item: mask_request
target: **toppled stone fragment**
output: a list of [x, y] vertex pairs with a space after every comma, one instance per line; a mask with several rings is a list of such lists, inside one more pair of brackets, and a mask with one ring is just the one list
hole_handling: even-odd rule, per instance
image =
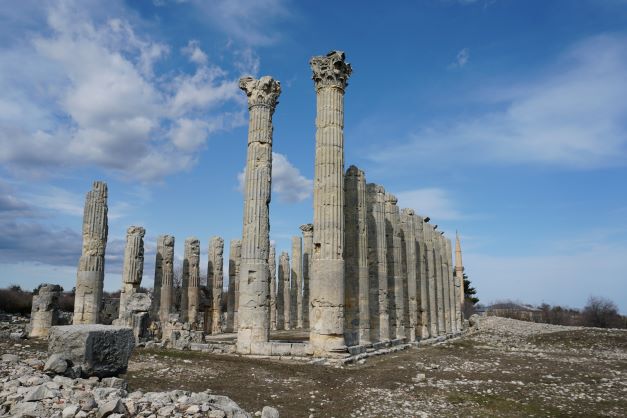
[[132, 329], [127, 327], [96, 325], [73, 325], [65, 326], [51, 327], [48, 350], [50, 355], [57, 354], [63, 356], [75, 366], [79, 366], [83, 376], [111, 377], [126, 372], [129, 359], [134, 346], [134, 338]]

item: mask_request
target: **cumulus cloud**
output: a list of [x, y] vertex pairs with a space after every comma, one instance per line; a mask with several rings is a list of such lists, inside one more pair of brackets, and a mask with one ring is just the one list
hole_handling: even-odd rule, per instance
[[[0, 101], [0, 151], [0, 160], [13, 170], [28, 174], [48, 175], [51, 170], [87, 166], [98, 166], [124, 176], [146, 181], [157, 180], [171, 173], [190, 168], [196, 161], [197, 151], [205, 147], [210, 133], [243, 123], [241, 114], [226, 107], [230, 103], [237, 105], [243, 100], [237, 88], [237, 80], [223, 69], [208, 62], [208, 58], [196, 42], [191, 41], [184, 51], [196, 65], [194, 73], [154, 74], [155, 63], [169, 55], [169, 47], [137, 33], [129, 22], [116, 18], [95, 21], [79, 6], [83, 3], [59, 2], [48, 10], [46, 35], [31, 36], [25, 44], [0, 50], [0, 59], [10, 64], [0, 69], [0, 87], [5, 93]], [[182, 138], [188, 132], [192, 137]]]
[[[291, 203], [303, 201], [311, 196], [313, 188], [313, 180], [305, 178], [296, 167], [289, 161], [285, 155], [273, 152], [272, 155], [273, 159], [272, 164], [272, 190], [278, 197], [279, 201], [287, 203]], [[238, 190], [243, 191], [245, 179], [245, 168], [237, 174], [238, 186]]]
[[445, 190], [438, 188], [423, 188], [419, 189], [398, 192], [394, 194], [398, 199], [398, 205], [402, 207], [414, 209], [418, 215], [431, 217], [437, 223], [438, 220], [457, 220], [462, 218], [462, 214], [456, 209], [453, 200]]
[[[390, 146], [371, 155], [371, 159], [387, 163], [413, 163], [417, 159], [438, 165], [454, 163], [539, 164], [576, 169], [586, 169], [624, 165], [627, 160], [627, 100], [627, 37], [616, 35], [603, 35], [584, 40], [570, 49], [543, 75], [532, 81], [515, 83], [507, 87], [495, 87], [492, 97], [482, 99], [485, 105], [498, 109], [453, 121], [443, 121], [421, 129], [411, 135], [407, 141]], [[450, 158], [455, 155], [463, 156], [463, 158]]]

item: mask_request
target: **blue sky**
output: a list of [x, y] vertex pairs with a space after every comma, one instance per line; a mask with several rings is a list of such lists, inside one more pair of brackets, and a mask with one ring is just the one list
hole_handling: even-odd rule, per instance
[[627, 314], [627, 190], [627, 3], [623, 0], [537, 1], [489, 0], [430, 0], [387, 3], [268, 0], [140, 1], [28, 1], [0, 2], [0, 287], [17, 282], [28, 289], [48, 280], [72, 288], [80, 250], [80, 229], [84, 196], [96, 178], [109, 183], [110, 227], [105, 288], [119, 288], [125, 229], [138, 224], [147, 228], [144, 284], [151, 286], [156, 236], [166, 233], [176, 235], [176, 255], [182, 257], [184, 238], [194, 235], [201, 239], [205, 269], [209, 236], [220, 235], [228, 241], [241, 235], [242, 198], [238, 180], [245, 164], [247, 108], [236, 81], [243, 75], [272, 75], [282, 83], [282, 94], [274, 118], [274, 177], [270, 232], [279, 252], [290, 249], [290, 237], [312, 219], [311, 180], [313, 176], [315, 97], [308, 59], [333, 49], [344, 50], [354, 69], [346, 92], [345, 127], [346, 163], [365, 169], [367, 181], [379, 183], [399, 197], [399, 204], [431, 217], [451, 237], [460, 230], [466, 270], [484, 303], [505, 299], [582, 307], [590, 295], [610, 297]]

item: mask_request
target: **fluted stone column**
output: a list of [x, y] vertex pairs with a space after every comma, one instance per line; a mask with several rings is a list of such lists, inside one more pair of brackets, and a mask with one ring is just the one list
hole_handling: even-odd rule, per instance
[[102, 300], [104, 278], [105, 254], [108, 233], [107, 206], [107, 186], [105, 182], [97, 181], [93, 183], [92, 190], [86, 196], [83, 218], [82, 233], [83, 240], [82, 247], [82, 253], [79, 261], [76, 285], [73, 324], [95, 324], [99, 322], [99, 316]]
[[239, 296], [239, 269], [241, 253], [241, 240], [231, 240], [229, 250], [229, 265], [228, 270], [229, 278], [227, 307], [227, 328], [228, 332], [233, 332], [237, 330], [237, 316]]
[[425, 259], [428, 300], [428, 313], [429, 337], [436, 337], [438, 334], [437, 307], [436, 286], [435, 261], [433, 235], [434, 235], [434, 230], [432, 225], [427, 223], [423, 223], [424, 228], [423, 228], [425, 244]]
[[295, 316], [292, 318], [293, 322], [295, 318], [295, 327], [301, 329], [303, 328], [303, 309], [302, 286], [303, 265], [302, 262], [302, 239], [299, 235], [292, 237], [292, 259], [291, 280], [296, 300], [291, 302], [294, 303], [292, 311], [295, 311]]
[[270, 246], [268, 262], [270, 279], [270, 326], [271, 330], [277, 330], [277, 320], [276, 301], [277, 291], [276, 250], [274, 245]]
[[313, 224], [305, 224], [300, 226], [303, 236], [303, 295], [302, 299], [303, 311], [303, 329], [309, 329], [310, 325], [310, 295], [309, 291], [310, 285], [310, 276], [313, 247]]
[[289, 256], [287, 252], [282, 252], [279, 257], [279, 262], [277, 280], [277, 329], [282, 330], [289, 329]]
[[437, 327], [438, 335], [443, 335], [446, 333], [445, 322], [445, 312], [444, 308], [445, 304], [444, 297], [441, 252], [441, 237], [439, 231], [433, 230], [432, 237], [434, 251], [433, 258], [434, 256], [435, 279], [436, 303]]
[[214, 334], [222, 332], [222, 314], [221, 310], [222, 300], [223, 278], [223, 264], [224, 240], [220, 237], [211, 237], [209, 244], [208, 257], [207, 282], [207, 288], [210, 289], [211, 301], [211, 323], [210, 332]]
[[390, 332], [390, 327], [388, 287], [387, 258], [386, 224], [385, 217], [385, 191], [383, 187], [372, 183], [367, 185], [367, 216], [368, 238], [368, 256], [369, 272], [371, 341], [389, 341], [391, 337]]
[[247, 162], [245, 175], [244, 198], [243, 232], [242, 236], [239, 298], [237, 352], [245, 354], [264, 354], [268, 349], [270, 322], [270, 290], [268, 260], [270, 244], [269, 233], [269, 205], [271, 197], [272, 149], [272, 136], [273, 132], [272, 119], [281, 90], [279, 82], [268, 76], [257, 79], [246, 77], [240, 79], [240, 87], [246, 94], [248, 99], [249, 119]]
[[386, 201], [385, 209], [386, 217], [386, 230], [388, 250], [391, 248], [387, 255], [388, 265], [388, 288], [394, 287], [393, 295], [390, 299], [390, 314], [393, 315], [392, 321], [394, 322], [394, 334], [396, 338], [405, 338], [404, 305], [404, 291], [402, 272], [402, 252], [400, 230], [400, 215], [396, 197], [391, 194], [386, 194]]
[[368, 262], [368, 247], [366, 189], [365, 176], [363, 171], [354, 166], [350, 166], [346, 173], [345, 181], [345, 310], [344, 333], [347, 345], [370, 344], [370, 315], [369, 300], [370, 296]]
[[185, 299], [185, 305], [181, 307], [182, 313], [182, 321], [191, 323], [193, 328], [197, 325], [197, 321], [199, 305], [199, 274], [200, 242], [196, 237], [191, 237], [186, 239], [185, 243], [182, 278], [182, 293]]
[[457, 307], [455, 289], [455, 285], [453, 276], [452, 255], [452, 247], [450, 239], [445, 238], [445, 246], [446, 250], [445, 254], [447, 265], [447, 278], [449, 286], [449, 305], [450, 313], [451, 329], [453, 333], [458, 333], [456, 317], [457, 319]]
[[343, 52], [333, 51], [324, 56], [313, 57], [310, 62], [317, 95], [316, 138], [316, 148], [314, 186], [314, 247], [310, 287], [311, 305], [311, 320], [310, 341], [314, 355], [323, 355], [338, 352], [345, 352], [343, 305], [344, 299], [344, 139], [343, 131], [344, 119], [344, 91], [347, 85], [347, 81], [352, 71], [351, 66], [347, 63]]
[[417, 268], [418, 264], [416, 252], [415, 217], [415, 212], [411, 209], [403, 209], [401, 212], [401, 231], [404, 239], [404, 243], [406, 266], [406, 271], [408, 310], [408, 323], [409, 331], [408, 335], [409, 341], [415, 341], [420, 337], [421, 333], [419, 326], [419, 304], [420, 290], [418, 280]]
[[463, 266], [461, 246], [460, 239], [458, 234], [456, 234], [455, 261], [455, 284], [458, 295], [457, 301], [458, 307], [457, 325], [459, 330], [461, 331], [463, 327], [463, 312], [465, 297], [463, 278], [464, 267]]
[[442, 269], [442, 279], [443, 301], [444, 321], [444, 325], [446, 334], [451, 334], [452, 332], [451, 322], [450, 299], [450, 292], [448, 268], [448, 259], [446, 253], [446, 240], [444, 236], [440, 233], [439, 240], [440, 250], [440, 254]]
[[173, 270], [175, 237], [168, 235], [163, 235], [158, 237], [157, 244], [155, 271], [155, 283], [160, 282], [160, 292], [159, 319], [163, 325], [167, 322], [172, 311], [173, 299], [173, 284], [174, 270]]
[[31, 315], [30, 324], [29, 337], [48, 337], [51, 326], [58, 324], [60, 311], [59, 306], [59, 298], [63, 290], [61, 286], [52, 284], [41, 284], [33, 293]]
[[127, 308], [127, 303], [130, 298], [140, 287], [143, 274], [144, 258], [144, 243], [143, 239], [145, 235], [145, 231], [144, 227], [132, 226], [127, 229], [126, 243], [124, 255], [122, 282], [122, 287], [120, 295], [119, 315], [119, 319], [123, 320], [127, 320], [130, 313]]
[[424, 225], [424, 221], [422, 217], [416, 215], [414, 224], [415, 228], [416, 244], [418, 285], [419, 323], [419, 335], [421, 339], [425, 339], [429, 337], [429, 323], [428, 321], [429, 315], [428, 282], [426, 262], [426, 247], [423, 229]]

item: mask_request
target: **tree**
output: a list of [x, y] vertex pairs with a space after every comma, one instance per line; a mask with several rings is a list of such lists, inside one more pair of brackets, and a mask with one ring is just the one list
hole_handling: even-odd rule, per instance
[[464, 295], [465, 300], [466, 300], [470, 301], [473, 305], [478, 303], [480, 299], [475, 296], [477, 292], [475, 288], [470, 285], [471, 283], [468, 277], [465, 273], [463, 273]]
[[584, 308], [582, 314], [584, 325], [603, 328], [624, 327], [624, 322], [619, 313], [616, 304], [611, 300], [604, 298], [591, 296], [588, 300], [587, 304]]

